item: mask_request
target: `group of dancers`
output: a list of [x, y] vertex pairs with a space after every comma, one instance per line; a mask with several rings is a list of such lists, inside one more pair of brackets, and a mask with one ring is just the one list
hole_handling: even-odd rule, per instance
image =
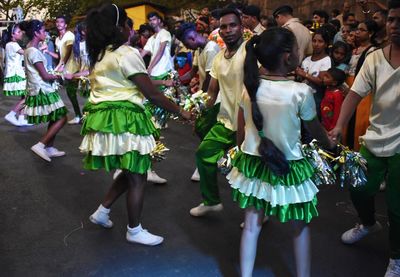
[[[244, 41], [240, 14], [234, 9], [221, 10], [219, 34], [227, 47], [215, 55], [206, 76], [210, 100], [206, 103], [210, 111], [218, 107], [215, 119], [205, 122], [200, 145], [196, 153], [196, 162], [200, 178], [200, 189], [204, 201], [190, 210], [192, 217], [203, 216], [210, 212], [217, 212], [223, 209], [217, 185], [217, 162], [227, 149], [239, 144], [240, 150], [233, 160], [233, 168], [227, 177], [232, 190], [232, 197], [245, 212], [240, 252], [241, 276], [251, 276], [253, 271], [258, 238], [263, 222], [270, 216], [275, 216], [281, 223], [290, 222], [294, 228], [293, 237], [297, 276], [311, 276], [310, 222], [318, 215], [317, 206], [318, 189], [312, 180], [314, 169], [303, 156], [301, 148], [302, 123], [326, 150], [334, 148], [344, 127], [360, 100], [370, 92], [374, 94], [370, 119], [371, 125], [363, 139], [362, 154], [368, 161], [368, 182], [366, 186], [352, 189], [351, 195], [362, 222], [342, 235], [343, 243], [353, 243], [382, 227], [374, 218], [373, 197], [379, 190], [379, 183], [387, 176], [387, 200], [389, 213], [390, 261], [385, 277], [400, 276], [400, 186], [399, 182], [400, 162], [400, 108], [399, 104], [400, 70], [400, 0], [390, 0], [389, 5], [388, 32], [392, 44], [366, 57], [366, 62], [344, 102], [336, 127], [328, 133], [319, 122], [312, 89], [307, 84], [296, 82], [287, 76], [299, 65], [299, 54], [296, 36], [287, 28], [272, 28], [252, 37], [249, 41]], [[131, 33], [126, 12], [114, 4], [106, 4], [89, 12], [86, 18], [86, 44], [90, 65], [90, 94], [84, 109], [85, 115], [81, 132], [83, 139], [79, 148], [84, 155], [84, 169], [120, 170], [97, 210], [89, 217], [90, 221], [105, 228], [114, 227], [109, 215], [112, 205], [123, 194], [127, 194], [128, 221], [126, 239], [131, 242], [147, 245], [157, 245], [163, 242], [163, 237], [152, 233], [140, 226], [147, 172], [151, 169], [151, 153], [160, 135], [143, 103], [145, 99], [187, 120], [195, 116], [169, 100], [153, 84], [139, 51], [125, 44]], [[47, 38], [42, 21], [30, 20], [23, 27], [29, 42], [24, 52], [26, 73], [26, 94], [23, 111], [29, 124], [49, 123], [47, 131], [32, 150], [46, 161], [66, 153], [54, 147], [55, 136], [67, 121], [67, 111], [54, 82], [74, 78], [73, 74], [53, 74], [46, 71], [46, 59], [39, 44]], [[189, 48], [205, 48], [207, 43], [196, 35], [196, 30], [182, 26], [180, 39]], [[24, 89], [17, 86], [25, 77], [21, 72], [16, 79], [15, 90]], [[12, 79], [6, 79], [5, 91]]]

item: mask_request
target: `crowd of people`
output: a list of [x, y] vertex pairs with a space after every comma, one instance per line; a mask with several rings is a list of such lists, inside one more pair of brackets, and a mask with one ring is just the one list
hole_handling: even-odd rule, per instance
[[[302, 153], [301, 145], [315, 139], [325, 149], [332, 150], [339, 142], [361, 153], [368, 163], [368, 182], [364, 187], [351, 188], [351, 198], [362, 222], [341, 235], [343, 243], [352, 244], [381, 229], [382, 225], [375, 219], [374, 197], [380, 190], [385, 189], [389, 224], [390, 258], [385, 277], [400, 276], [400, 147], [400, 0], [390, 0], [387, 7], [377, 2], [379, 9], [372, 11], [368, 1], [358, 1], [364, 18], [356, 17], [347, 1], [343, 2], [342, 10], [333, 10], [330, 16], [325, 10], [314, 10], [311, 21], [296, 19], [292, 6], [283, 5], [274, 10], [271, 16], [262, 16], [260, 8], [254, 5], [230, 4], [222, 9], [210, 11], [205, 7], [193, 23], [178, 19], [170, 25], [157, 11], [147, 14], [148, 23], [135, 30], [134, 24], [123, 9], [114, 4], [106, 4], [89, 12], [84, 20], [76, 25], [74, 32], [68, 30], [69, 24], [67, 16], [59, 16], [54, 20], [58, 35], [53, 43], [42, 21], [32, 20], [10, 25], [2, 38], [5, 56], [3, 94], [20, 98], [4, 119], [18, 127], [48, 123], [48, 130], [30, 150], [48, 162], [67, 153], [54, 147], [55, 137], [66, 124], [81, 124], [82, 143], [79, 148], [84, 155], [84, 169], [115, 171], [113, 183], [96, 211], [89, 217], [90, 221], [105, 228], [113, 227], [110, 215], [112, 204], [126, 192], [128, 220], [126, 240], [151, 246], [161, 244], [164, 237], [150, 233], [140, 225], [146, 180], [161, 183], [168, 182], [151, 170], [151, 153], [165, 125], [156, 125], [145, 100], [187, 120], [193, 120], [195, 116], [166, 97], [162, 90], [178, 85], [186, 86], [191, 93], [202, 91], [208, 93], [207, 108], [195, 121], [194, 126], [200, 142], [195, 158], [197, 167], [192, 176], [192, 181], [199, 181], [203, 201], [188, 212], [195, 218], [223, 210], [218, 188], [218, 162], [227, 150], [237, 145], [241, 149], [235, 156], [227, 179], [232, 189], [232, 198], [245, 212], [240, 252], [241, 276], [252, 276], [260, 230], [270, 216], [275, 216], [281, 223], [292, 223], [297, 276], [311, 276], [310, 222], [317, 216], [317, 185], [311, 180], [316, 171]], [[64, 90], [74, 109], [74, 117], [68, 121], [66, 108], [60, 96]], [[78, 95], [88, 98], [82, 112], [78, 102]], [[177, 71], [179, 78], [171, 79], [171, 71]]]

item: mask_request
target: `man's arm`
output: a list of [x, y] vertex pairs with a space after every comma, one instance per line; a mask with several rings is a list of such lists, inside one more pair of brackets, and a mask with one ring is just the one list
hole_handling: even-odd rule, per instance
[[168, 42], [169, 41], [165, 41], [160, 44], [160, 47], [154, 57], [150, 63], [150, 65], [148, 67], [148, 73], [151, 74], [151, 72], [153, 69], [158, 63], [162, 57], [164, 53], [166, 46]]
[[211, 107], [215, 104], [219, 91], [219, 85], [218, 80], [212, 77], [211, 78], [210, 83], [207, 92], [210, 98], [208, 102], [207, 103], [207, 107]]

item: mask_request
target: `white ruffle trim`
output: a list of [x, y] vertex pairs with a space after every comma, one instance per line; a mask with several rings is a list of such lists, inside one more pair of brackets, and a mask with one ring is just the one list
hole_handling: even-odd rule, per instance
[[138, 151], [141, 155], [145, 155], [151, 153], [155, 147], [156, 143], [153, 136], [145, 136], [135, 135], [127, 132], [122, 134], [102, 133], [90, 133], [84, 136], [83, 140], [79, 148], [81, 152], [86, 153], [91, 152], [92, 155], [97, 156], [122, 155], [128, 152], [134, 151]]
[[26, 81], [22, 81], [20, 82], [4, 83], [3, 91], [17, 91], [26, 90]]
[[273, 186], [256, 178], [249, 179], [240, 172], [234, 166], [231, 171], [227, 176], [228, 181], [232, 188], [237, 189], [247, 196], [252, 196], [270, 203], [272, 207], [279, 205], [281, 206], [291, 204], [309, 202], [314, 198], [318, 191], [318, 189], [314, 183], [309, 179], [300, 184], [289, 186], [277, 185]]
[[26, 106], [24, 110], [24, 113], [29, 116], [39, 116], [48, 115], [52, 112], [65, 106], [62, 100], [60, 98], [59, 101], [56, 102], [50, 105], [41, 106], [31, 107]]

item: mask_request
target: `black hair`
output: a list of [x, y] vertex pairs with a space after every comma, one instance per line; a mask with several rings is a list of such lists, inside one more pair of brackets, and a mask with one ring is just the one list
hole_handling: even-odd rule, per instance
[[376, 38], [378, 30], [379, 32], [379, 27], [377, 23], [373, 20], [371, 19], [369, 19], [363, 22], [360, 22], [360, 24], [364, 23], [366, 25], [368, 32], [372, 34], [371, 37], [370, 41], [373, 45], [377, 45]]
[[35, 20], [26, 21], [22, 23], [24, 24], [20, 24], [20, 28], [25, 31], [25, 35], [27, 36], [29, 40], [32, 40], [34, 38], [35, 34], [35, 32], [39, 32], [40, 30], [44, 25], [45, 24], [41, 21], [37, 20], [33, 19]]
[[345, 56], [342, 62], [341, 60], [340, 63], [343, 63], [348, 64], [351, 58], [352, 53], [351, 52], [351, 46], [346, 43], [342, 41], [338, 41], [336, 42], [335, 42], [330, 50], [330, 54], [333, 66], [337, 66], [336, 62], [337, 61], [333, 60], [333, 53], [336, 49], [341, 48], [343, 48], [345, 51]]
[[220, 14], [220, 18], [229, 14], [234, 14], [238, 19], [241, 25], [242, 21], [241, 20], [241, 16], [237, 9], [225, 8], [221, 10]]
[[193, 31], [196, 31], [196, 26], [192, 23], [182, 23], [179, 28], [176, 30], [175, 35], [178, 40], [182, 42], [185, 40], [186, 35]]
[[389, 0], [388, 3], [388, 10], [392, 9], [396, 9], [400, 8], [400, 1], [398, 0]]
[[293, 15], [293, 8], [291, 6], [287, 5], [282, 5], [284, 6], [281, 6], [274, 10], [273, 15], [274, 19], [275, 18], [279, 15], [281, 14], [284, 15]]
[[341, 26], [340, 20], [336, 19], [333, 19], [328, 22], [335, 27], [337, 32], [340, 30]]
[[124, 9], [120, 8], [113, 4], [104, 4], [99, 8], [91, 10], [87, 16], [86, 23], [87, 21], [87, 37], [86, 41], [91, 67], [94, 67], [95, 64], [103, 58], [107, 46], [112, 45], [112, 52], [125, 43], [126, 39], [120, 29], [120, 27], [124, 27], [127, 19], [127, 15]]
[[340, 86], [344, 83], [346, 79], [346, 75], [344, 71], [339, 69], [335, 67], [333, 67], [329, 69], [328, 68], [327, 73], [331, 75], [332, 77], [336, 82], [337, 83], [336, 86]]
[[82, 39], [81, 32], [84, 30], [86, 30], [86, 22], [84, 21], [80, 22], [75, 26], [75, 33], [74, 31], [75, 39], [73, 45], [73, 52], [75, 57], [78, 58], [79, 58], [80, 54], [80, 43]]
[[133, 30], [134, 23], [132, 19], [128, 17], [127, 20], [127, 24], [131, 30], [132, 28]]
[[345, 13], [343, 16], [343, 22], [347, 21], [349, 19], [347, 18], [351, 16], [355, 17], [355, 14], [350, 12], [349, 13]]
[[142, 24], [140, 25], [138, 33], [141, 34], [143, 34], [145, 31], [154, 32], [154, 31], [150, 24], [146, 23], [144, 24]]
[[147, 19], [150, 20], [150, 18], [154, 17], [154, 16], [161, 20], [162, 22], [163, 20], [163, 19], [159, 13], [155, 12], [151, 12], [147, 14]]
[[[265, 69], [273, 71], [277, 69], [281, 64], [281, 59], [285, 53], [291, 53], [296, 42], [296, 38], [292, 32], [285, 28], [278, 27], [268, 29], [259, 36], [255, 35], [246, 43], [246, 56], [244, 66], [244, 84], [250, 97], [252, 110], [252, 119], [258, 131], [262, 131], [264, 118], [257, 103], [257, 91], [259, 87], [259, 69], [257, 63], [258, 60]], [[289, 171], [289, 163], [281, 150], [277, 148], [275, 144], [264, 135], [261, 140], [258, 151], [264, 164], [271, 169], [271, 171], [278, 175], [286, 175]]]
[[274, 17], [272, 16], [263, 15], [260, 19], [263, 20], [267, 20], [267, 25], [265, 26], [268, 30], [268, 28], [277, 27], [277, 23]]
[[384, 9], [379, 9], [374, 12], [376, 13], [378, 13], [381, 14], [386, 20], [388, 16], [388, 10]]
[[3, 34], [1, 38], [1, 44], [5, 49], [5, 45], [12, 40], [12, 36], [14, 33], [17, 27], [21, 29], [20, 25], [17, 23], [13, 24], [13, 23], [9, 25], [8, 25], [7, 29], [3, 32]]
[[56, 18], [56, 20], [60, 18], [62, 18], [67, 25], [70, 23], [70, 17], [66, 15], [57, 15]]
[[315, 35], [320, 35], [326, 44], [327, 45], [326, 50], [327, 51], [331, 41], [332, 41], [332, 34], [326, 26], [322, 26], [316, 30], [312, 36], [314, 38]]
[[333, 9], [331, 12], [334, 17], [338, 16], [340, 14], [340, 10], [338, 9]]
[[212, 17], [218, 20], [220, 19], [220, 11], [222, 10], [218, 9], [215, 9], [210, 12], [210, 17]]
[[313, 15], [318, 15], [320, 17], [325, 19], [325, 23], [328, 23], [329, 19], [329, 15], [326, 11], [322, 10], [315, 10], [313, 13]]
[[239, 11], [243, 11], [243, 10], [245, 6], [243, 4], [239, 3], [229, 3], [231, 4], [227, 4], [223, 9], [231, 9], [235, 10], [239, 12]]

